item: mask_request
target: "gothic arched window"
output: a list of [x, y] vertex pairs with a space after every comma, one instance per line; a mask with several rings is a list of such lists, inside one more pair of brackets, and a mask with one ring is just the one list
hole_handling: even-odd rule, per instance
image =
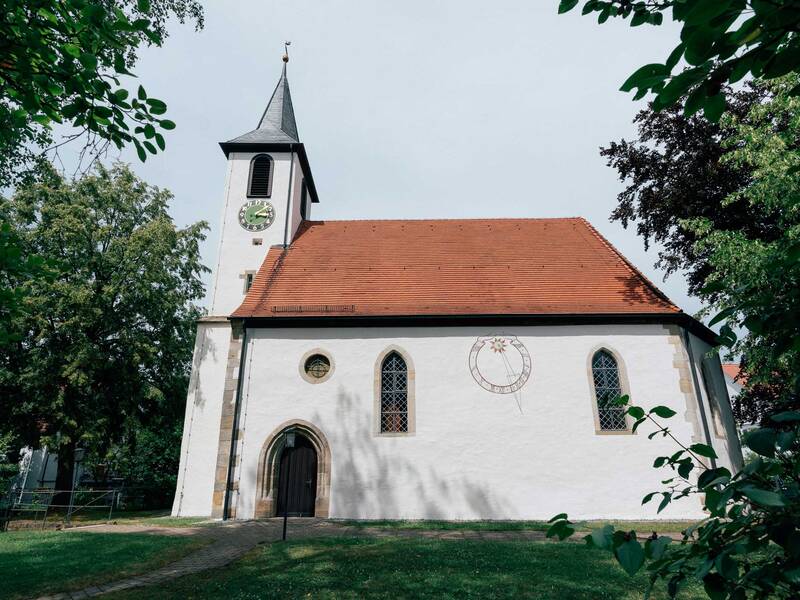
[[271, 195], [273, 168], [273, 161], [272, 157], [266, 154], [258, 154], [251, 160], [248, 187], [248, 197], [270, 197]]
[[380, 395], [380, 433], [398, 433], [407, 432], [409, 428], [408, 409], [408, 374], [406, 362], [397, 352], [392, 351], [384, 359], [381, 368]]
[[591, 364], [598, 420], [600, 430], [619, 431], [628, 430], [625, 414], [625, 407], [617, 405], [614, 401], [623, 394], [620, 380], [619, 367], [615, 358], [608, 350], [600, 349], [593, 355]]

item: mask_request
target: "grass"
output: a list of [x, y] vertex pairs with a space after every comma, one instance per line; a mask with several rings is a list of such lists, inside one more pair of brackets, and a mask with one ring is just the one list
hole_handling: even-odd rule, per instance
[[0, 533], [0, 579], [3, 583], [0, 595], [4, 598], [28, 598], [52, 592], [75, 590], [145, 572], [174, 561], [204, 545], [208, 542], [194, 538], [140, 534], [93, 533], [74, 531], [19, 531]]
[[[336, 522], [344, 525], [362, 528], [374, 527], [403, 530], [458, 530], [481, 531], [547, 531], [550, 524], [543, 521], [448, 521], [426, 520], [342, 520]], [[679, 533], [695, 521], [607, 521], [617, 528], [629, 531], [634, 530], [640, 534], [649, 533], [655, 531], [659, 533]], [[581, 521], [576, 523], [578, 530], [590, 530], [607, 522]]]
[[[610, 554], [575, 543], [503, 541], [451, 541], [409, 538], [329, 538], [291, 541], [262, 546], [230, 566], [175, 580], [146, 590], [147, 599], [207, 599], [296, 598], [305, 597], [329, 599], [382, 598], [534, 598], [538, 600], [640, 599], [646, 587], [646, 575], [629, 578], [616, 564]], [[684, 589], [677, 597], [687, 600], [706, 598], [701, 588]], [[119, 599], [132, 600], [143, 597], [141, 589], [115, 595]], [[653, 597], [663, 599], [667, 596], [659, 590]]]
[[[207, 517], [172, 517], [169, 510], [133, 511], [120, 511], [112, 513], [110, 521], [108, 519], [108, 508], [99, 510], [83, 510], [71, 515], [71, 527], [111, 523], [130, 525], [137, 525], [171, 527], [188, 527], [212, 524]], [[42, 516], [34, 515], [29, 518], [13, 520], [10, 524], [10, 528], [14, 530], [29, 529], [40, 529], [42, 524]], [[64, 514], [52, 512], [48, 517], [46, 528], [51, 529], [64, 525]]]

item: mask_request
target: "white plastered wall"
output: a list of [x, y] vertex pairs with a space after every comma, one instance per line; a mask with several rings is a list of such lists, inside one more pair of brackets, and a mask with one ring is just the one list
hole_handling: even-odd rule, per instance
[[[287, 420], [304, 419], [322, 431], [331, 446], [331, 518], [545, 519], [563, 511], [575, 518], [657, 518], [654, 505], [641, 506], [641, 497], [660, 488], [666, 472], [652, 469], [654, 457], [675, 452], [674, 444], [662, 436], [648, 441], [646, 425], [635, 435], [596, 434], [587, 360], [593, 350], [604, 345], [623, 359], [633, 402], [642, 406], [667, 405], [679, 414], [670, 421], [675, 436], [689, 444], [697, 433], [680, 380], [668, 329], [659, 325], [598, 325], [497, 328], [393, 328], [249, 329], [242, 393], [237, 473], [238, 489], [232, 496], [239, 519], [253, 516], [259, 456], [266, 438]], [[415, 367], [416, 430], [414, 435], [395, 437], [374, 436], [375, 358], [392, 344], [407, 352]], [[533, 360], [533, 374], [518, 396], [487, 393], [472, 379], [468, 365], [469, 350], [477, 337], [499, 333], [519, 336]], [[328, 381], [312, 386], [298, 373], [300, 358], [313, 347], [327, 351], [335, 362], [335, 372]], [[667, 507], [660, 518], [696, 518], [702, 516], [700, 501], [692, 497]], [[211, 473], [202, 484], [208, 486], [197, 506], [210, 504]], [[215, 447], [217, 438], [209, 426], [206, 443]]]
[[223, 395], [231, 332], [228, 321], [199, 323], [194, 351], [192, 372], [189, 384], [181, 448], [180, 463], [172, 514], [178, 516], [209, 516], [211, 512]]
[[[265, 231], [254, 232], [248, 231], [241, 227], [238, 220], [239, 211], [243, 204], [253, 199], [246, 196], [252, 157], [262, 153], [248, 152], [234, 152], [229, 155], [220, 231], [220, 243], [217, 254], [218, 260], [212, 279], [210, 314], [219, 316], [230, 315], [238, 308], [244, 298], [244, 272], [258, 271], [271, 245], [283, 245], [286, 228], [287, 203], [291, 170], [294, 183], [291, 192], [288, 238], [289, 243], [300, 223], [299, 202], [302, 169], [295, 153], [294, 157], [294, 168], [290, 169], [292, 154], [284, 152], [267, 152], [273, 159], [272, 188], [271, 197], [260, 199], [271, 203], [275, 212], [275, 219]], [[253, 239], [262, 239], [261, 245], [253, 245]]]
[[[739, 472], [743, 465], [742, 453], [737, 428], [730, 404], [727, 387], [718, 354], [709, 344], [690, 334], [695, 372], [702, 399], [705, 419], [704, 433], [707, 437], [705, 443], [710, 442], [718, 456], [717, 465], [727, 468], [733, 473]], [[706, 381], [706, 375], [710, 376], [711, 381]], [[706, 362], [706, 370], [701, 366]], [[716, 398], [709, 398], [710, 393]]]

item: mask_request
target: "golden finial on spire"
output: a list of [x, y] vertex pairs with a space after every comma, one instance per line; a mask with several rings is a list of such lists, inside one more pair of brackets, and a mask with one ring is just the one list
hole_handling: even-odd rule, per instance
[[283, 56], [282, 59], [284, 63], [288, 63], [289, 59], [288, 48], [291, 44], [291, 41], [285, 41], [284, 45], [285, 51]]

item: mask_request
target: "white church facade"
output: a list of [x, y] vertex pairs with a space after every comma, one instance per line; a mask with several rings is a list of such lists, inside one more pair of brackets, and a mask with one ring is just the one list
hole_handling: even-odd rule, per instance
[[[666, 405], [678, 413], [669, 422], [678, 440], [714, 446], [718, 464], [736, 471], [742, 458], [719, 358], [712, 350], [714, 333], [675, 306], [584, 219], [524, 219], [312, 221], [311, 208], [319, 199], [304, 146], [299, 140], [285, 69], [256, 130], [220, 145], [228, 160], [218, 261], [214, 272], [209, 316], [199, 320], [173, 514], [243, 519], [290, 515], [367, 519], [546, 519], [563, 511], [575, 518], [656, 519], [655, 507], [640, 504], [645, 493], [659, 490], [666, 473], [652, 468], [654, 457], [677, 450], [667, 438], [648, 439], [645, 426], [634, 433], [624, 413], [609, 401], [624, 393], [640, 406]], [[660, 518], [695, 518], [703, 515], [699, 500], [687, 499], [667, 507]]]

